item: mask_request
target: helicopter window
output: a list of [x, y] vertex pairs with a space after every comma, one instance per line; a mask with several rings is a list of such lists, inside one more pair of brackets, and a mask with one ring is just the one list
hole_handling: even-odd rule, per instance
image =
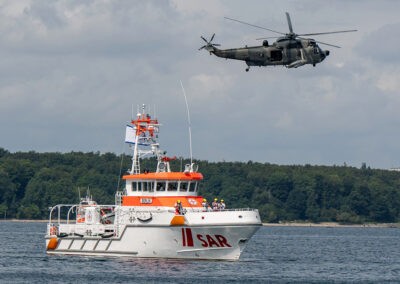
[[314, 54], [318, 54], [319, 52], [318, 48], [316, 47], [314, 47], [313, 52], [314, 50]]
[[280, 50], [272, 50], [271, 53], [271, 61], [281, 61], [282, 59], [282, 51]]
[[300, 42], [296, 42], [290, 41], [292, 42], [289, 42], [287, 47], [290, 48], [298, 48], [299, 47], [299, 43], [301, 48], [301, 43]]

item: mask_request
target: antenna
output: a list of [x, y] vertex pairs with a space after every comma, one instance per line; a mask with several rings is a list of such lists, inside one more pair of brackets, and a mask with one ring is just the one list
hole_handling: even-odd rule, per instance
[[181, 87], [184, 95], [186, 106], [188, 119], [189, 129], [189, 135], [190, 153], [190, 163], [192, 167], [193, 162], [192, 151], [192, 142], [191, 131], [191, 127], [190, 114], [188, 105], [187, 98], [184, 87], [183, 86], [182, 81], [180, 81]]

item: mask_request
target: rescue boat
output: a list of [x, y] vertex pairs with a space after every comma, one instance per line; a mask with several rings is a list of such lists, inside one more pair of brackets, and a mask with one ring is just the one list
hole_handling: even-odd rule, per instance
[[[158, 139], [160, 124], [148, 114], [143, 106], [142, 111], [129, 124], [126, 129], [125, 142], [130, 144], [133, 150], [132, 167], [122, 178], [125, 182], [124, 190], [115, 192], [115, 205], [99, 205], [88, 196], [78, 204], [60, 204], [51, 208], [46, 237], [46, 253], [51, 254], [67, 254], [97, 256], [127, 256], [145, 258], [172, 258], [193, 259], [238, 260], [247, 243], [262, 225], [258, 210], [249, 208], [241, 209], [232, 209], [216, 207], [212, 208], [205, 203], [203, 197], [198, 195], [199, 185], [204, 176], [199, 172], [196, 164], [192, 162], [179, 171], [171, 171], [170, 161], [174, 159], [166, 156], [159, 146]], [[140, 161], [146, 156], [156, 156], [157, 165], [154, 172], [140, 169]]]

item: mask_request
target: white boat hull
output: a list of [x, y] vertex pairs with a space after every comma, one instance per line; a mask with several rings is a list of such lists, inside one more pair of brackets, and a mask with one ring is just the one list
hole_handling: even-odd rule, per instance
[[[247, 242], [251, 237], [260, 227], [260, 225], [218, 226], [201, 226], [195, 227], [185, 226], [163, 227], [141, 226], [131, 226], [127, 225], [119, 238], [114, 237], [108, 238], [104, 238], [96, 236], [86, 236], [82, 237], [74, 236], [69, 236], [58, 239], [58, 243], [55, 249], [46, 251], [50, 254], [71, 254], [86, 255], [117, 256], [127, 256], [145, 258], [176, 258], [199, 259], [230, 260], [238, 260]], [[46, 237], [46, 245], [47, 247], [51, 237]]]

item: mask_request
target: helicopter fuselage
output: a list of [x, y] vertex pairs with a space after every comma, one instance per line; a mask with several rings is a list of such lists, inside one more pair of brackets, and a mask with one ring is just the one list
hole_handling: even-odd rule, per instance
[[[358, 30], [347, 30], [324, 32], [298, 34], [294, 33], [292, 24], [289, 13], [285, 12], [289, 30], [289, 33], [284, 33], [257, 25], [227, 17], [223, 18], [246, 25], [265, 30], [282, 35], [270, 46], [267, 40], [264, 40], [263, 45], [250, 47], [227, 49], [219, 49], [215, 46], [220, 46], [220, 44], [213, 43], [215, 32], [209, 40], [201, 36], [201, 38], [206, 44], [199, 48], [199, 50], [204, 49], [219, 57], [245, 61], [247, 65], [246, 71], [249, 71], [250, 66], [271, 66], [282, 65], [288, 68], [296, 68], [308, 64], [316, 65], [324, 60], [329, 54], [329, 50], [322, 50], [317, 43], [334, 47], [339, 49], [340, 46], [327, 43], [309, 38], [305, 38], [302, 36], [308, 36], [354, 32]], [[265, 37], [257, 39], [267, 39]]]
[[288, 40], [284, 38], [280, 41], [279, 39], [270, 46], [266, 40], [262, 46], [245, 47], [241, 48], [225, 49], [221, 49], [211, 46], [206, 48], [210, 53], [222, 58], [240, 60], [245, 61], [248, 66], [273, 66], [280, 65], [285, 66], [288, 68], [296, 68], [306, 64], [311, 64], [314, 66], [318, 63], [322, 62], [329, 54], [328, 50], [323, 51], [316, 43], [314, 40]]

